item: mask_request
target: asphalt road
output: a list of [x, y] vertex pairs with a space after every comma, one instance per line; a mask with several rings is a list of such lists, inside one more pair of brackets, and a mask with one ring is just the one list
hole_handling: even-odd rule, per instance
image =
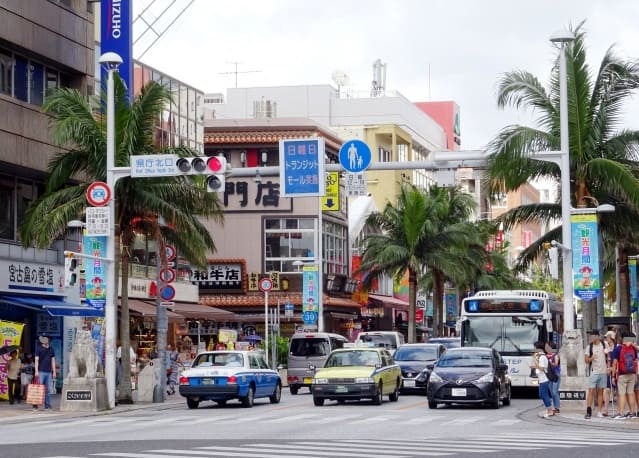
[[595, 429], [584, 425], [565, 424], [539, 419], [535, 414], [541, 407], [536, 399], [513, 399], [512, 405], [497, 410], [474, 407], [441, 407], [434, 411], [427, 408], [426, 398], [418, 396], [401, 396], [398, 403], [385, 402], [379, 407], [366, 402], [338, 405], [330, 401], [323, 407], [314, 407], [309, 393], [292, 396], [285, 390], [281, 403], [275, 405], [260, 399], [252, 409], [246, 409], [233, 402], [224, 407], [204, 402], [198, 410], [187, 410], [185, 403], [156, 405], [146, 409], [115, 414], [70, 418], [55, 417], [44, 411], [35, 418], [3, 424], [0, 436], [0, 457], [43, 458], [118, 457], [141, 458], [214, 457], [301, 457], [306, 458], [333, 457], [356, 458], [372, 457], [389, 458], [435, 456], [469, 457], [473, 456], [524, 457], [573, 456], [578, 453], [580, 457], [630, 456], [639, 452], [639, 430], [623, 431]]

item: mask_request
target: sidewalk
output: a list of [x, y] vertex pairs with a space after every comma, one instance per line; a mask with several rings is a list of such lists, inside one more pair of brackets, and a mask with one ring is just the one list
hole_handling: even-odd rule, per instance
[[31, 421], [35, 419], [39, 420], [53, 418], [73, 418], [106, 415], [146, 409], [164, 410], [178, 404], [185, 404], [184, 398], [177, 393], [172, 395], [165, 395], [166, 400], [162, 403], [157, 403], [141, 402], [133, 404], [117, 404], [113, 410], [109, 410], [96, 412], [91, 411], [81, 412], [60, 412], [59, 408], [61, 395], [57, 394], [51, 395], [52, 410], [44, 410], [41, 405], [38, 410], [34, 410], [32, 406], [22, 403], [12, 405], [7, 401], [0, 401], [0, 424], [7, 423]]
[[[545, 410], [541, 404], [539, 406], [529, 410], [519, 415], [521, 419], [528, 421], [542, 422], [552, 424], [566, 424], [582, 426], [590, 428], [597, 428], [618, 430], [622, 429], [639, 430], [639, 418], [618, 420], [614, 419], [614, 415], [601, 418], [596, 416], [596, 410], [591, 419], [584, 419], [585, 409], [565, 408], [562, 405], [561, 413], [547, 418], [543, 418], [543, 414]], [[612, 408], [610, 412], [612, 415]]]

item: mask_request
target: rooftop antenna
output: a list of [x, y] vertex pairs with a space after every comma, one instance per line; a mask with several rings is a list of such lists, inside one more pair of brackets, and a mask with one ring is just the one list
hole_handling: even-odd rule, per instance
[[224, 75], [235, 75], [235, 88], [239, 87], [238, 86], [238, 74], [240, 73], [244, 74], [245, 73], [254, 73], [261, 72], [261, 70], [256, 70], [238, 71], [238, 65], [242, 63], [241, 62], [233, 61], [231, 62], [227, 62], [227, 63], [235, 66], [235, 70], [230, 72], [220, 72], [217, 74]]
[[386, 84], [386, 71], [387, 65], [386, 63], [382, 63], [381, 59], [378, 59], [373, 62], [373, 78], [371, 86], [371, 97], [383, 96], [385, 94]]
[[340, 70], [335, 70], [332, 74], [331, 76], [333, 81], [337, 86], [338, 92], [338, 97], [341, 97], [341, 91], [342, 87], [347, 85], [350, 83], [350, 79], [348, 75], [344, 72]]

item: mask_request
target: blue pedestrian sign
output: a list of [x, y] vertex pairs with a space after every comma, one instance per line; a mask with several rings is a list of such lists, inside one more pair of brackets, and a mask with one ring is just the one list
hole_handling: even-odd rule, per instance
[[362, 141], [357, 139], [353, 139], [345, 142], [341, 147], [339, 153], [339, 161], [346, 171], [353, 173], [360, 173], [366, 170], [370, 164], [372, 159], [371, 151], [368, 145]]

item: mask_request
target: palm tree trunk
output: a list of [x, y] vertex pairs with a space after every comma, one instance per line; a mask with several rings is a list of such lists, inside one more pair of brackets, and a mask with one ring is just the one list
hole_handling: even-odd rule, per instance
[[433, 336], [440, 336], [442, 328], [441, 321], [441, 313], [443, 305], [444, 283], [444, 275], [439, 271], [433, 269]]
[[118, 400], [120, 404], [133, 404], [131, 377], [130, 350], [130, 324], [128, 298], [129, 256], [129, 252], [130, 240], [125, 236], [123, 249], [120, 256], [122, 270], [121, 275], [122, 284], [121, 301], [120, 335], [121, 355], [121, 377]]
[[415, 343], [416, 339], [416, 300], [417, 278], [416, 272], [412, 269], [409, 269], [409, 305], [408, 328], [408, 343]]

